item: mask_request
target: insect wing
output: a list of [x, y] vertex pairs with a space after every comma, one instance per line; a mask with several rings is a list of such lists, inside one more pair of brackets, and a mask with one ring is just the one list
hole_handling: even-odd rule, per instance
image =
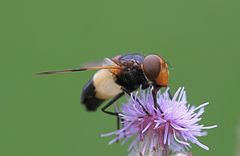
[[108, 69], [120, 69], [120, 67], [111, 60], [112, 59], [107, 58], [105, 60], [104, 58], [104, 62], [103, 60], [101, 64], [100, 62], [100, 65], [96, 63], [91, 63], [87, 64], [83, 67], [82, 68], [68, 69], [62, 70], [50, 71], [40, 72], [36, 74], [38, 75], [42, 75], [55, 74], [59, 74], [71, 72], [76, 72], [89, 70], [93, 70]]

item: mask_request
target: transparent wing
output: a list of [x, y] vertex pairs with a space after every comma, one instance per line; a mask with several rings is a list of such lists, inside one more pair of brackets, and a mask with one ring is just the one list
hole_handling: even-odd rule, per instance
[[100, 61], [99, 60], [97, 61], [85, 63], [81, 66], [85, 68], [89, 67], [104, 66], [110, 66], [108, 65], [112, 66], [116, 65], [117, 66], [110, 58], [106, 58]]
[[46, 71], [37, 73], [37, 75], [41, 75], [54, 74], [58, 74], [70, 72], [76, 72], [89, 70], [93, 70], [108, 69], [119, 69], [121, 68], [110, 59], [109, 58], [105, 58], [103, 61], [99, 62], [90, 63], [86, 64], [82, 67], [81, 68], [69, 69], [62, 70]]

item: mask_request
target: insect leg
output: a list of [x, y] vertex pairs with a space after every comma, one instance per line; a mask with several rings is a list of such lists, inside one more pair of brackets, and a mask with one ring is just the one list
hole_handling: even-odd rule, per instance
[[111, 115], [118, 116], [119, 113], [109, 111], [105, 110], [110, 106], [121, 97], [125, 94], [123, 92], [119, 94], [112, 99], [103, 107], [102, 108], [101, 110], [105, 113]]
[[[120, 126], [120, 124], [123, 128], [124, 124], [124, 119], [119, 117], [119, 115], [118, 113], [117, 120], [117, 129], [118, 131], [121, 127]], [[115, 112], [119, 113], [119, 108], [117, 104], [115, 104]], [[127, 131], [123, 130], [124, 135], [125, 139], [127, 137], [125, 133]], [[120, 139], [119, 137], [118, 139], [119, 135], [117, 135], [118, 140], [116, 142], [117, 144]]]
[[159, 108], [159, 105], [157, 103], [157, 93], [160, 89], [160, 87], [158, 87], [154, 86], [152, 92], [153, 97], [154, 101], [154, 106], [155, 108]]
[[173, 97], [171, 94], [170, 90], [168, 90], [168, 93], [171, 100]]
[[120, 122], [119, 113], [115, 108], [115, 112], [111, 112], [106, 110], [106, 109], [116, 102], [118, 99], [124, 95], [124, 92], [123, 92], [119, 94], [112, 99], [103, 107], [102, 108], [101, 110], [105, 113], [111, 115], [112, 115], [117, 117], [117, 128], [119, 131], [120, 127]]
[[121, 129], [120, 128], [120, 124], [122, 124], [119, 122], [122, 122], [122, 119], [120, 119], [119, 114], [119, 108], [117, 104], [115, 102], [115, 112], [118, 113], [117, 120], [117, 130]]
[[150, 114], [143, 105], [138, 99], [139, 98], [135, 98], [135, 96], [134, 95], [130, 95], [132, 94], [126, 89], [122, 87], [122, 90], [127, 94], [130, 96], [133, 96], [142, 108], [144, 112], [148, 115], [150, 115]]

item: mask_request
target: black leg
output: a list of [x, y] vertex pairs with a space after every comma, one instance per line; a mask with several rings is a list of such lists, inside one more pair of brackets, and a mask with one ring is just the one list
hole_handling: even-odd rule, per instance
[[130, 96], [131, 96], [131, 93], [126, 89], [122, 87], [122, 90], [127, 94]]
[[171, 100], [173, 98], [170, 92], [170, 90], [168, 90], [168, 93]]
[[[133, 94], [134, 99], [136, 99], [136, 100], [142, 108], [147, 115], [151, 115], [150, 114], [139, 100], [136, 98], [135, 97]], [[122, 88], [123, 91], [130, 96], [131, 96], [131, 93], [127, 90], [124, 88]]]
[[119, 94], [112, 99], [103, 107], [102, 108], [101, 110], [105, 113], [111, 115], [118, 116], [118, 113], [114, 112], [107, 111], [106, 109], [109, 107], [121, 97], [125, 94], [123, 92]]
[[115, 105], [115, 113], [119, 114], [117, 116], [117, 130], [121, 129], [120, 128], [120, 120], [119, 113], [119, 109], [117, 105]]
[[159, 105], [157, 103], [157, 94], [161, 87], [158, 87], [154, 86], [152, 92], [153, 97], [154, 101], [154, 104], [155, 108], [159, 108]]
[[124, 92], [123, 92], [119, 94], [112, 99], [103, 107], [102, 108], [101, 110], [105, 113], [111, 115], [118, 117], [117, 118], [117, 130], [121, 129], [120, 128], [120, 122], [119, 113], [118, 111], [117, 113], [115, 108], [115, 112], [111, 112], [106, 110], [106, 109], [116, 102], [118, 99], [124, 95]]

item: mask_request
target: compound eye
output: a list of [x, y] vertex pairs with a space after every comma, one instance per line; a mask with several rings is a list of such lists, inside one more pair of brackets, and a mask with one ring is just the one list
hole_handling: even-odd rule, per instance
[[161, 65], [159, 56], [155, 55], [150, 55], [146, 56], [143, 62], [143, 69], [144, 73], [148, 80], [153, 81], [155, 81], [157, 78], [159, 74], [161, 69]]

